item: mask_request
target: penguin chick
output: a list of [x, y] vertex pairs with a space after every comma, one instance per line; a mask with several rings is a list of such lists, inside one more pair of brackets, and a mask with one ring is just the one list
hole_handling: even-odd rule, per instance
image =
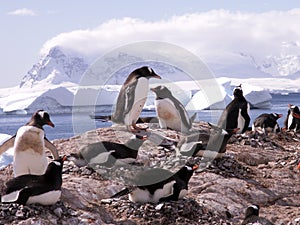
[[154, 78], [161, 79], [161, 77], [155, 73], [153, 69], [149, 67], [145, 66], [133, 71], [128, 77], [121, 88], [117, 100], [116, 107], [115, 111], [111, 117], [112, 121], [118, 124], [125, 124], [128, 130], [135, 132], [141, 128], [136, 125], [136, 121], [137, 121], [147, 99], [149, 86], [149, 79]]
[[93, 143], [86, 146], [81, 149], [79, 153], [71, 154], [68, 158], [69, 160], [74, 162], [78, 167], [86, 166], [88, 163], [91, 167], [98, 165], [102, 166], [111, 167], [117, 164], [126, 164], [135, 162], [137, 158], [138, 154], [138, 150], [147, 138], [147, 136], [142, 136], [136, 133], [130, 140], [123, 144], [112, 142], [105, 141]]
[[254, 122], [252, 126], [252, 131], [256, 131], [262, 134], [273, 133], [279, 132], [280, 130], [279, 124], [277, 122], [278, 119], [282, 117], [282, 114], [272, 113], [269, 114], [265, 113], [260, 115], [254, 120]]
[[234, 99], [227, 105], [220, 118], [218, 122], [218, 126], [221, 127], [226, 130], [232, 130], [236, 128], [240, 128], [241, 129], [237, 132], [240, 133], [244, 133], [248, 128], [250, 121], [249, 110], [250, 112], [250, 105], [247, 101], [243, 95], [243, 91], [242, 90], [241, 85], [240, 85], [235, 88], [233, 93], [234, 97]]
[[28, 174], [19, 176], [10, 180], [6, 184], [7, 188], [4, 195], [0, 198], [2, 203], [7, 203], [30, 204], [34, 204], [36, 203], [44, 205], [50, 205], [54, 204], [59, 200], [61, 195], [62, 177], [62, 173], [63, 163], [66, 159], [66, 156], [62, 157], [57, 160], [50, 162], [44, 175], [32, 175]]
[[180, 101], [173, 96], [171, 92], [167, 87], [163, 86], [158, 86], [154, 88], [149, 89], [152, 91], [156, 94], [155, 106], [157, 115], [159, 120], [160, 127], [164, 129], [168, 128], [177, 131], [181, 132], [186, 133], [190, 130], [192, 126], [192, 122], [188, 115], [188, 114], [185, 108]]
[[262, 225], [274, 225], [273, 223], [266, 219], [262, 217], [259, 217], [259, 211], [260, 207], [257, 205], [252, 205], [247, 208], [245, 213], [245, 217], [241, 225], [246, 225], [257, 224], [255, 223]]
[[6, 151], [10, 148], [14, 147], [14, 158], [13, 163], [14, 177], [26, 174], [31, 174], [40, 175], [44, 173], [47, 167], [48, 163], [45, 151], [45, 147], [49, 149], [54, 157], [54, 159], [58, 159], [58, 152], [55, 146], [45, 137], [45, 133], [43, 127], [44, 125], [48, 125], [54, 128], [54, 125], [50, 119], [49, 113], [43, 110], [37, 110], [33, 115], [28, 123], [18, 129], [17, 134], [5, 142], [0, 146], [0, 154]]
[[188, 183], [195, 170], [199, 167], [197, 164], [189, 165], [191, 164], [187, 164], [174, 174], [167, 170], [157, 168], [144, 171], [140, 173], [136, 176], [135, 181], [136, 186], [130, 189], [126, 188], [115, 194], [110, 198], [118, 198], [124, 195], [129, 194], [129, 200], [133, 202], [139, 203], [143, 203], [150, 202], [155, 203], [163, 201], [169, 201], [173, 200], [175, 201], [184, 197], [187, 193], [188, 187]]

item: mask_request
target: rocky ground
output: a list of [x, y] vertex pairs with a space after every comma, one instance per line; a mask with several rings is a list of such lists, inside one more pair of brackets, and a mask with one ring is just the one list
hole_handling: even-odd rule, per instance
[[[15, 204], [0, 205], [0, 224], [131, 224], [235, 224], [240, 224], [243, 218], [246, 207], [251, 204], [258, 204], [261, 208], [261, 215], [267, 218], [276, 224], [283, 225], [292, 225], [300, 224], [300, 171], [296, 168], [300, 158], [300, 137], [293, 133], [284, 133], [265, 135], [259, 135], [249, 132], [244, 135], [235, 135], [230, 139], [225, 157], [211, 161], [200, 161], [200, 168], [191, 179], [189, 185], [189, 192], [186, 198], [175, 202], [169, 202], [158, 204], [137, 204], [130, 202], [126, 196], [119, 199], [108, 199], [111, 195], [124, 188], [123, 177], [119, 174], [127, 174], [127, 169], [118, 168], [118, 172], [101, 170], [97, 172], [90, 168], [84, 167], [79, 168], [71, 162], [65, 162], [63, 173], [62, 197], [60, 202], [52, 206], [43, 206], [37, 205], [23, 206]], [[122, 130], [110, 128], [102, 128], [69, 139], [53, 141], [61, 155], [75, 152], [86, 144], [102, 140], [125, 142], [130, 135]], [[147, 140], [140, 149], [138, 161], [149, 166], [168, 168], [175, 171], [181, 166], [182, 159], [177, 159], [174, 152], [158, 146]], [[6, 181], [12, 177], [12, 168], [9, 166], [0, 171], [0, 194], [3, 193]], [[177, 140], [180, 138], [180, 134], [172, 131], [155, 130], [159, 133]], [[195, 124], [196, 129], [207, 124]]]

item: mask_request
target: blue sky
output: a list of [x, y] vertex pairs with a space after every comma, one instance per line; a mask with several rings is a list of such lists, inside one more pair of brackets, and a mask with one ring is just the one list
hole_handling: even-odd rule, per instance
[[132, 0], [122, 1], [112, 0], [108, 1], [94, 0], [81, 1], [61, 0], [44, 1], [40, 0], [30, 0], [24, 1], [16, 0], [8, 1], [0, 0], [1, 5], [0, 12], [0, 26], [2, 31], [0, 38], [0, 59], [1, 75], [4, 79], [0, 82], [0, 88], [5, 87], [11, 87], [19, 84], [22, 78], [32, 66], [40, 60], [40, 52], [45, 42], [60, 34], [82, 29], [86, 30], [95, 28], [112, 19], [121, 19], [125, 17], [139, 18], [144, 21], [151, 22], [167, 20], [174, 16], [178, 16], [186, 14], [206, 12], [210, 10], [219, 9], [223, 9], [232, 11], [251, 12], [260, 13], [274, 10], [281, 11], [286, 11], [296, 8], [300, 8], [300, 4], [293, 0], [277, 1], [265, 0], [212, 0], [208, 1], [202, 0], [154, 0], [150, 1]]

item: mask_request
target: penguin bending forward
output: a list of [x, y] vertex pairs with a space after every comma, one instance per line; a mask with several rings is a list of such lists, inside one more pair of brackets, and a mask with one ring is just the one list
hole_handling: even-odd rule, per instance
[[234, 99], [227, 105], [220, 118], [218, 124], [219, 127], [221, 127], [226, 130], [232, 130], [236, 128], [240, 128], [239, 129], [238, 133], [244, 133], [248, 128], [250, 121], [249, 110], [250, 112], [250, 105], [247, 101], [243, 95], [243, 90], [242, 92], [241, 84], [234, 89]]
[[288, 105], [289, 108], [287, 116], [284, 122], [284, 130], [294, 130], [296, 132], [300, 130], [300, 112], [299, 107], [291, 104]]
[[118, 198], [124, 195], [129, 194], [129, 200], [133, 202], [139, 203], [143, 203], [150, 202], [155, 203], [163, 201], [175, 201], [184, 197], [187, 193], [188, 187], [188, 183], [195, 170], [198, 168], [198, 164], [187, 164], [174, 174], [167, 170], [157, 168], [149, 170], [144, 171], [138, 174], [135, 180], [136, 186], [130, 190], [126, 188], [115, 194], [110, 198]]
[[85, 166], [88, 164], [91, 166], [102, 166], [111, 167], [115, 165], [132, 163], [136, 161], [138, 154], [138, 150], [147, 138], [147, 136], [136, 134], [132, 137], [124, 144], [106, 141], [98, 142], [90, 144], [80, 149], [79, 153], [71, 153], [67, 160], [73, 161], [76, 166], [80, 167]]
[[158, 86], [154, 88], [149, 89], [152, 91], [156, 94], [155, 107], [159, 122], [161, 128], [166, 129], [168, 128], [177, 131], [181, 132], [186, 133], [191, 129], [192, 125], [192, 120], [190, 119], [186, 110], [180, 101], [173, 96], [171, 92], [167, 87], [163, 86]]
[[252, 126], [252, 131], [256, 131], [260, 133], [275, 133], [280, 131], [280, 128], [278, 123], [277, 122], [278, 119], [282, 117], [282, 114], [272, 113], [269, 114], [265, 113], [260, 115], [254, 120], [254, 122]]
[[137, 121], [147, 99], [149, 86], [149, 78], [156, 78], [161, 79], [161, 77], [155, 73], [153, 69], [149, 67], [145, 66], [133, 71], [128, 77], [121, 88], [120, 92], [117, 99], [116, 108], [111, 118], [113, 122], [120, 124], [125, 124], [128, 130], [133, 132], [142, 129], [136, 125], [136, 121]]
[[245, 217], [241, 225], [250, 225], [254, 224], [267, 225], [274, 225], [274, 224], [265, 218], [259, 216], [259, 211], [260, 207], [257, 205], [250, 205], [247, 209], [246, 208]]
[[45, 173], [48, 163], [45, 151], [45, 147], [49, 149], [54, 157], [55, 160], [59, 158], [57, 149], [45, 136], [43, 126], [48, 125], [54, 128], [54, 125], [51, 121], [48, 112], [41, 110], [37, 110], [33, 115], [28, 123], [18, 129], [17, 134], [5, 142], [0, 146], [0, 154], [12, 147], [14, 148], [14, 153], [13, 168], [15, 177], [22, 175], [27, 174], [41, 175]]
[[63, 163], [66, 159], [66, 156], [63, 157], [49, 163], [46, 172], [42, 175], [32, 175], [28, 174], [19, 176], [8, 181], [6, 184], [7, 187], [5, 193], [1, 198], [1, 203], [16, 203], [24, 205], [27, 204], [34, 204], [36, 203], [44, 205], [51, 205], [56, 203], [60, 199], [61, 195], [62, 177], [62, 173]]

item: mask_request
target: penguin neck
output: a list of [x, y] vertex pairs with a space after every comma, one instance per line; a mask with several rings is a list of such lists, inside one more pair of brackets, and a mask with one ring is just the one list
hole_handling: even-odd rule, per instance
[[40, 129], [44, 130], [43, 127], [44, 126], [37, 123], [35, 121], [31, 121], [27, 123], [26, 126], [31, 126], [36, 127]]
[[62, 183], [62, 168], [56, 167], [58, 166], [50, 165], [50, 163], [44, 175], [45, 176], [45, 180], [50, 183], [55, 183], [55, 185], [59, 185], [59, 187]]
[[193, 171], [187, 171], [187, 168], [184, 167], [180, 169], [176, 174], [178, 177], [187, 183], [188, 183], [188, 182], [193, 174]]

